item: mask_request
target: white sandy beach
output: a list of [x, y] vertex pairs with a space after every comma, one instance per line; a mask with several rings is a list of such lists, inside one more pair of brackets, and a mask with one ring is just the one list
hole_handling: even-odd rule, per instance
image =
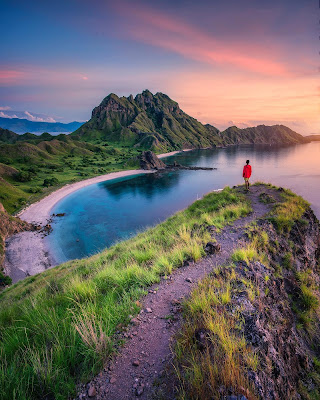
[[[11, 237], [6, 240], [6, 250], [4, 267], [6, 273], [12, 278], [14, 283], [24, 278], [29, 275], [33, 275], [41, 272], [57, 264], [52, 255], [46, 239], [43, 234], [36, 232], [22, 232]], [[152, 173], [156, 170], [128, 170], [126, 171], [114, 172], [66, 185], [50, 194], [39, 201], [30, 205], [19, 213], [18, 216], [25, 221], [39, 225], [46, 225], [50, 217], [52, 208], [60, 201], [67, 196], [76, 191], [90, 185], [114, 179], [139, 174]], [[160, 154], [157, 158], [162, 158], [170, 156], [180, 152], [180, 150], [168, 153]], [[186, 149], [185, 151], [189, 151], [193, 149]]]

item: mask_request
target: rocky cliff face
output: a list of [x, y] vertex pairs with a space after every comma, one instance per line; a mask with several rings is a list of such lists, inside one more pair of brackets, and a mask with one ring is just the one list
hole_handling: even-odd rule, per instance
[[34, 226], [18, 218], [10, 216], [6, 211], [0, 202], [0, 287], [9, 282], [8, 278], [3, 275], [3, 268], [5, 245], [5, 241], [7, 237], [20, 232], [24, 230], [33, 230]]
[[279, 235], [271, 224], [265, 221], [261, 222], [259, 227], [250, 235], [260, 235], [263, 231], [268, 233], [269, 241], [269, 262], [259, 262], [239, 263], [236, 268], [237, 274], [244, 281], [255, 282], [255, 289], [258, 295], [255, 299], [249, 298], [247, 294], [237, 294], [237, 305], [241, 305], [244, 322], [243, 331], [247, 341], [257, 352], [259, 360], [259, 369], [249, 371], [249, 377], [261, 399], [295, 399], [308, 398], [319, 386], [319, 371], [318, 360], [320, 356], [320, 325], [319, 312], [320, 278], [319, 271], [320, 237], [319, 223], [310, 208], [293, 226], [289, 234]]
[[149, 151], [146, 151], [141, 154], [140, 161], [140, 167], [145, 170], [157, 169], [157, 170], [166, 168], [166, 164], [161, 161], [153, 152]]

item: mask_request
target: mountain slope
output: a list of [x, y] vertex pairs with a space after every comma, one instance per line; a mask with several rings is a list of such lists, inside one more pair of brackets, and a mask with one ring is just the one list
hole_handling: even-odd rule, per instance
[[305, 139], [301, 135], [282, 125], [268, 126], [261, 125], [257, 127], [242, 129], [231, 127], [222, 132], [210, 124], [204, 125], [181, 110], [178, 104], [163, 93], [152, 94], [148, 89], [134, 97], [132, 96], [120, 98], [113, 93], [104, 98], [100, 105], [93, 109], [91, 119], [72, 134], [81, 140], [116, 143], [160, 152], [190, 148], [213, 147], [217, 145], [247, 144], [251, 143], [260, 144], [287, 144], [304, 143]]
[[31, 121], [26, 119], [14, 118], [4, 118], [0, 117], [0, 127], [4, 129], [8, 129], [18, 133], [33, 132], [33, 133], [52, 132], [71, 132], [79, 128], [83, 123], [75, 121], [70, 123], [63, 123], [55, 122], [57, 123], [47, 122], [41, 122]]

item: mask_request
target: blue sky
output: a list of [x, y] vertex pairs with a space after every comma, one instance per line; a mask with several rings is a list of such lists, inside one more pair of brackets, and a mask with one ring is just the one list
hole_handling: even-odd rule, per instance
[[90, 118], [92, 108], [111, 92], [123, 95], [135, 94], [147, 88], [154, 92], [161, 91], [178, 101], [182, 109], [204, 123], [212, 123], [221, 129], [233, 123], [241, 127], [259, 124], [283, 123], [301, 133], [319, 132], [319, 52], [319, 4], [315, 1], [248, 1], [158, 1], [94, 1], [77, 0], [28, 2], [19, 1], [1, 1], [1, 24], [4, 37], [0, 42], [0, 116], [6, 115], [6, 111], [28, 111], [46, 115], [58, 121], [85, 120]]

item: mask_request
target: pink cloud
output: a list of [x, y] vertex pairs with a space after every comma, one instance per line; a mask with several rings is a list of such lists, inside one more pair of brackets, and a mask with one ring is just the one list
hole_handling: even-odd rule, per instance
[[128, 24], [130, 32], [130, 36], [142, 42], [157, 46], [176, 53], [188, 58], [217, 66], [227, 67], [228, 66], [239, 68], [243, 70], [266, 75], [270, 75], [287, 76], [290, 72], [289, 68], [283, 63], [279, 61], [280, 57], [274, 49], [265, 49], [261, 50], [261, 44], [257, 45], [246, 43], [234, 42], [223, 40], [218, 40], [197, 28], [163, 13], [152, 9], [143, 8], [131, 3], [124, 1], [115, 3], [114, 7], [120, 14], [129, 17], [133, 23]]
[[13, 114], [15, 115], [8, 115], [1, 111], [0, 112], [0, 117], [5, 118], [18, 118], [17, 115]]
[[42, 117], [32, 115], [30, 112], [26, 111], [24, 111], [24, 113], [26, 116], [26, 118], [32, 121], [43, 122], [56, 122], [56, 120], [51, 117], [48, 116]]
[[28, 64], [19, 64], [15, 65], [7, 66], [4, 68], [0, 66], [0, 84], [7, 85], [23, 85], [30, 86], [41, 83], [46, 86], [50, 86], [53, 84], [62, 85], [76, 83], [81, 79], [87, 81], [89, 77], [80, 73], [71, 67], [58, 67], [52, 68], [43, 66]]
[[15, 83], [19, 81], [24, 77], [24, 73], [23, 72], [18, 70], [4, 69], [0, 69], [0, 84], [11, 84]]

